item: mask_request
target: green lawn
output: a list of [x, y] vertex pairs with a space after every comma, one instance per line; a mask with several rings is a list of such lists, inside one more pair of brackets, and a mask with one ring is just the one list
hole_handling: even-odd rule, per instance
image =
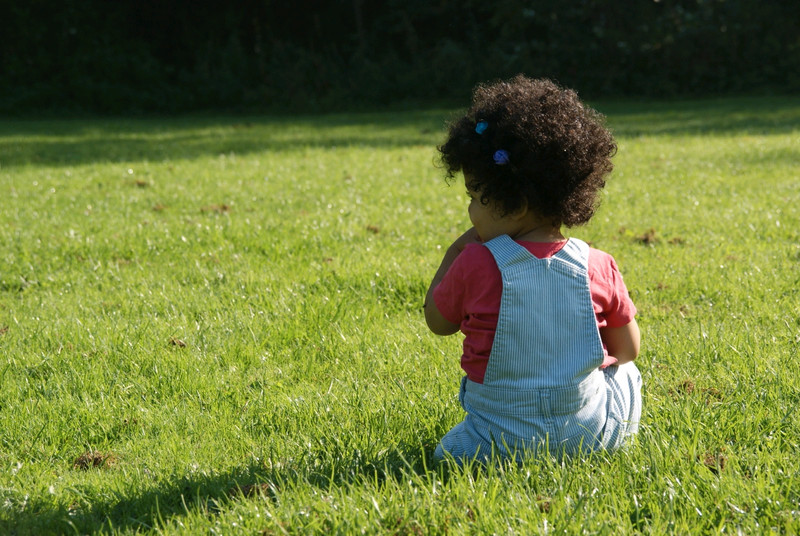
[[539, 459], [516, 466], [446, 471], [428, 459], [439, 438], [463, 417], [457, 401], [460, 337], [439, 338], [427, 332], [421, 311], [422, 296], [446, 246], [469, 225], [462, 185], [447, 186], [434, 162], [449, 111], [299, 117], [198, 117], [175, 119], [0, 121], [0, 533], [327, 534], [455, 534], [800, 533], [800, 358], [800, 98], [765, 98], [667, 103], [597, 103], [618, 138], [619, 150], [600, 210], [590, 225], [569, 231], [615, 256], [640, 313], [645, 408], [639, 440], [626, 451], [566, 461]]

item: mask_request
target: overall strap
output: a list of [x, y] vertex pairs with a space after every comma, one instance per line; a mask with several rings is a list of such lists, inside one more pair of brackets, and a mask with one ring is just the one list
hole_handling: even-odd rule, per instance
[[516, 390], [548, 388], [570, 388], [600, 366], [604, 357], [592, 301], [587, 266], [589, 248], [584, 242], [569, 239], [554, 256], [539, 259], [508, 236], [500, 236], [485, 243], [495, 259], [502, 276], [502, 293], [497, 325], [483, 384], [496, 388]]
[[579, 239], [574, 238], [570, 238], [562, 249], [557, 252], [554, 256], [576, 267], [576, 268], [586, 270], [588, 266], [588, 262], [590, 246], [585, 242]]
[[508, 235], [504, 234], [484, 243], [493, 255], [498, 266], [501, 270], [509, 266], [532, 259], [533, 255], [513, 240]]
[[[493, 255], [500, 270], [518, 263], [524, 262], [536, 257], [530, 253], [527, 249], [516, 242], [507, 235], [500, 235], [484, 244]], [[553, 259], [558, 259], [577, 269], [587, 270], [590, 247], [584, 241], [571, 237], [560, 251], [548, 259], [542, 259], [549, 265]]]

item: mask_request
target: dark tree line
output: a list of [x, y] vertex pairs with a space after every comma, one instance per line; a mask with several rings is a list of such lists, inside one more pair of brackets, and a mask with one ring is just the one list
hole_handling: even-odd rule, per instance
[[317, 110], [410, 101], [462, 100], [476, 82], [523, 72], [532, 76], [548, 76], [589, 96], [626, 96], [663, 97], [772, 91], [787, 92], [800, 90], [800, 2], [793, 0], [314, 0], [299, 2], [268, 0], [209, 1], [183, 0], [29, 0], [25, 2], [3, 0], [0, 10], [0, 110], [6, 113], [48, 110], [68, 110], [106, 113], [186, 111], [205, 108]]

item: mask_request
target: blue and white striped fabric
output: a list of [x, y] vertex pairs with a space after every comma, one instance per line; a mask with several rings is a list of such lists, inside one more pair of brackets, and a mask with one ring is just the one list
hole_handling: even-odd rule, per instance
[[463, 378], [459, 398], [467, 416], [442, 439], [434, 455], [440, 460], [449, 454], [459, 461], [475, 458], [486, 459], [493, 454], [518, 459], [545, 451], [557, 456], [602, 448], [613, 450], [622, 445], [627, 437], [637, 432], [641, 410], [641, 375], [633, 363], [600, 369], [604, 355], [592, 304], [587, 270], [589, 246], [580, 240], [570, 239], [560, 251], [550, 258], [539, 259], [504, 234], [485, 244], [492, 253], [502, 274], [503, 288], [497, 329], [483, 384]]

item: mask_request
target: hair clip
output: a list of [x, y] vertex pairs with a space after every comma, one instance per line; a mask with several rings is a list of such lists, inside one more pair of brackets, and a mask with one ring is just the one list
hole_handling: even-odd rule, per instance
[[504, 150], [500, 149], [494, 153], [493, 157], [495, 164], [500, 165], [504, 165], [509, 164], [510, 160], [508, 152]]
[[480, 135], [482, 134], [486, 131], [488, 127], [488, 123], [482, 120], [477, 122], [475, 128], [475, 132]]

